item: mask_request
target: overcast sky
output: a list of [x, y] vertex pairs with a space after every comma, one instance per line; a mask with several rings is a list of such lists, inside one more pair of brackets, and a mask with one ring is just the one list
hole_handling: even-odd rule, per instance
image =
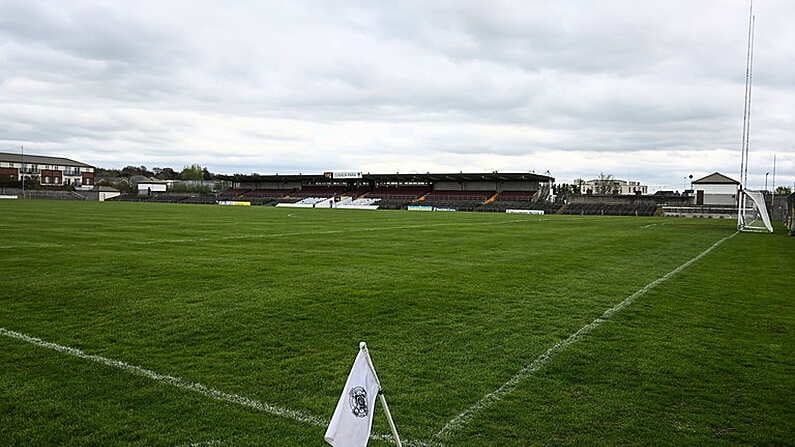
[[[372, 173], [443, 171], [549, 171], [560, 182], [596, 177], [602, 172], [642, 181], [657, 189], [682, 189], [686, 177], [720, 171], [737, 179], [743, 104], [747, 2], [730, 0], [698, 1], [462, 1], [338, 2], [68, 1], [0, 0], [0, 151], [16, 152], [23, 143], [26, 153], [65, 156], [104, 167], [134, 165], [182, 167], [197, 161], [214, 172], [317, 173], [329, 170], [359, 170]], [[749, 186], [761, 186], [777, 152], [777, 184], [794, 184], [795, 173], [795, 0], [756, 0], [757, 30]]]

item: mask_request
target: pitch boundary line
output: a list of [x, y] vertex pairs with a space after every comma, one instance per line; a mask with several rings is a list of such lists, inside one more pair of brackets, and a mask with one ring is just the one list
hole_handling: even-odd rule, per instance
[[644, 295], [653, 288], [669, 279], [704, 257], [727, 240], [737, 235], [740, 232], [736, 232], [719, 240], [696, 256], [687, 261], [666, 274], [647, 284], [614, 306], [608, 309], [599, 317], [549, 348], [529, 364], [520, 370], [500, 387], [486, 395], [449, 421], [432, 437], [441, 440], [448, 438], [463, 427], [484, 409], [498, 402], [514, 390], [517, 386], [531, 375], [543, 367], [569, 346], [577, 342], [594, 329], [631, 304], [638, 298]]
[[259, 401], [235, 394], [227, 393], [208, 387], [200, 383], [190, 382], [180, 378], [159, 373], [152, 370], [129, 364], [125, 362], [87, 353], [78, 349], [45, 341], [41, 339], [0, 327], [0, 335], [26, 342], [31, 344], [118, 369], [162, 383], [168, 384], [178, 388], [193, 391], [216, 400], [232, 403], [256, 409], [267, 413], [292, 419], [312, 425], [323, 427], [329, 424], [327, 420], [290, 409]]
[[[159, 373], [155, 371], [98, 355], [90, 354], [78, 349], [50, 342], [21, 333], [0, 327], [0, 335], [82, 359], [125, 371], [132, 374], [150, 379], [154, 381], [197, 393], [213, 399], [254, 409], [265, 413], [290, 419], [306, 424], [323, 428], [328, 426], [329, 420], [315, 416], [299, 411], [238, 395], [221, 391], [196, 382], [191, 382], [177, 377]], [[369, 438], [395, 444], [394, 440], [390, 434], [372, 433]], [[402, 443], [408, 446], [427, 446], [426, 442], [414, 440], [408, 440]]]

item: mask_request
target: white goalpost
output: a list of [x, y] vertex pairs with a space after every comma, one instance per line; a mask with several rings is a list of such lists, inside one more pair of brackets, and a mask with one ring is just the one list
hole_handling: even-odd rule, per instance
[[751, 104], [753, 72], [755, 29], [755, 17], [753, 13], [753, 0], [751, 0], [749, 11], [748, 33], [746, 67], [745, 88], [741, 150], [740, 177], [741, 183], [737, 199], [737, 227], [739, 231], [748, 232], [774, 232], [770, 219], [764, 194], [760, 191], [747, 190], [748, 176], [748, 160], [750, 141]]
[[773, 229], [769, 215], [764, 195], [761, 191], [744, 190], [740, 190], [738, 213], [738, 230], [745, 232], [767, 232], [772, 233]]

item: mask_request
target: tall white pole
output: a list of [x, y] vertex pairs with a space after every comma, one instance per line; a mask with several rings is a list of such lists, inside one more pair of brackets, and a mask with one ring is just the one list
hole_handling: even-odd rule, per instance
[[371, 370], [379, 386], [379, 399], [383, 408], [394, 439], [397, 447], [402, 447], [402, 443], [399, 436], [397, 429], [386, 401], [380, 382], [370, 356], [365, 342], [360, 342], [360, 349], [365, 351], [366, 357]]
[[748, 29], [746, 61], [745, 87], [744, 96], [743, 122], [741, 144], [741, 162], [739, 174], [740, 178], [739, 195], [737, 202], [738, 210], [738, 228], [744, 227], [743, 211], [745, 207], [745, 196], [746, 180], [744, 174], [747, 169], [747, 151], [746, 153], [748, 134], [749, 109], [750, 107], [749, 98], [750, 84], [752, 35], [753, 21], [753, 0], [751, 0], [749, 8]]
[[20, 165], [21, 165], [20, 169], [22, 181], [22, 197], [24, 200], [25, 196], [25, 179], [24, 166], [25, 168], [24, 159], [24, 145], [21, 145], [21, 161]]
[[743, 177], [743, 175], [745, 164], [745, 152], [747, 132], [748, 110], [748, 96], [750, 72], [750, 63], [751, 41], [753, 6], [753, 0], [751, 0], [749, 9], [748, 30], [747, 45], [745, 82], [744, 97], [743, 120], [742, 126], [741, 149], [741, 162], [739, 174], [740, 178], [741, 188], [745, 188]]
[[752, 100], [753, 71], [754, 57], [755, 29], [755, 15], [752, 16], [751, 29], [751, 41], [750, 62], [750, 66], [748, 88], [748, 103], [747, 126], [745, 146], [745, 156], [744, 179], [744, 185], [747, 185], [747, 175], [749, 163], [750, 135], [751, 124]]

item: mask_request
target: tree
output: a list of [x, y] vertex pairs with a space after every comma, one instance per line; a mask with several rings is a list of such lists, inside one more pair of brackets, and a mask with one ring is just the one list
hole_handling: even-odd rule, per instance
[[792, 193], [792, 189], [790, 187], [781, 185], [783, 186], [778, 186], [775, 190], [774, 194], [777, 195], [789, 195]]
[[179, 175], [182, 180], [203, 180], [203, 168], [198, 164], [193, 164], [190, 166], [186, 166]]
[[180, 178], [180, 174], [173, 170], [172, 168], [167, 167], [161, 169], [156, 175], [155, 177], [161, 180], [175, 180]]
[[578, 178], [574, 180], [573, 188], [573, 192], [576, 194], [582, 194], [582, 188], [585, 183], [586, 183], [582, 178]]
[[120, 170], [116, 169], [105, 169], [100, 167], [96, 167], [98, 168], [95, 168], [95, 173], [96, 177], [120, 177], [121, 175]]
[[121, 180], [123, 181], [117, 182], [101, 181], [96, 183], [97, 186], [105, 186], [112, 187], [119, 190], [120, 192], [125, 193], [129, 192], [130, 188], [129, 183], [125, 180]]
[[126, 177], [130, 177], [136, 175], [140, 175], [148, 177], [152, 177], [154, 174], [150, 171], [148, 171], [146, 167], [142, 165], [137, 167], [135, 166], [127, 166], [123, 168], [120, 172], [121, 176]]

